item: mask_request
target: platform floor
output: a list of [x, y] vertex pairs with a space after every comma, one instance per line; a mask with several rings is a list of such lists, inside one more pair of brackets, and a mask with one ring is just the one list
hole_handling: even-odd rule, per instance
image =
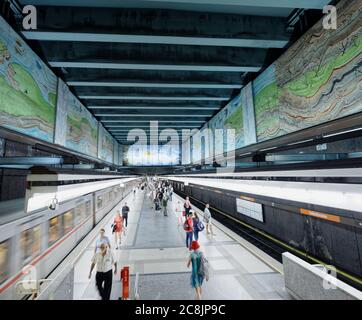
[[[135, 274], [139, 272], [139, 292], [141, 300], [165, 299], [193, 300], [195, 298], [194, 291], [190, 285], [190, 270], [186, 266], [189, 253], [185, 244], [185, 233], [179, 221], [181, 214], [180, 202], [178, 197], [174, 195], [174, 201], [168, 205], [168, 216], [166, 217], [160, 212], [155, 212], [151, 207], [151, 203], [148, 198], [145, 191], [138, 190], [136, 196], [130, 195], [126, 200], [131, 209], [128, 224], [126, 235], [122, 240], [122, 246], [117, 250], [113, 249], [118, 260], [119, 267], [130, 266], [131, 282], [131, 298], [133, 298]], [[257, 257], [220, 229], [214, 227], [215, 236], [207, 236], [205, 231], [201, 232], [199, 240], [202, 249], [211, 264], [210, 280], [203, 285], [203, 299], [212, 299], [269, 300], [292, 299], [285, 290], [283, 276]], [[92, 279], [88, 279], [91, 258], [94, 251], [94, 245], [86, 250], [76, 265], [74, 271], [74, 299], [100, 299], [95, 285], [94, 273]], [[121, 286], [119, 276], [114, 278], [111, 299], [116, 299], [120, 297]], [[106, 234], [111, 240], [111, 228], [113, 217], [105, 224]]]

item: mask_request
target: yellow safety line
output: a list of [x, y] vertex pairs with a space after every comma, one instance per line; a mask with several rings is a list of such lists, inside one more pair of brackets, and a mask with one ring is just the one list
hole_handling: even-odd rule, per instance
[[[238, 220], [231, 216], [217, 209], [218, 208], [210, 207], [214, 210], [217, 211], [221, 214], [250, 229], [277, 243], [284, 247], [301, 255], [311, 260], [328, 268], [329, 265], [323, 262], [312, 256], [310, 256], [306, 253], [290, 246], [287, 244], [277, 239], [262, 231], [243, 222]], [[336, 269], [337, 273], [338, 273], [355, 282], [362, 285], [362, 279], [359, 278], [351, 275], [337, 268]], [[206, 204], [204, 202], [197, 199], [191, 196], [188, 196], [195, 200], [204, 204]]]

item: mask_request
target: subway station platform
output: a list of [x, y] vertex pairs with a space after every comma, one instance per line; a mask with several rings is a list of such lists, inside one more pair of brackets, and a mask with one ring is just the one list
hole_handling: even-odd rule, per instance
[[[182, 199], [174, 194], [172, 203], [169, 203], [167, 217], [160, 211], [155, 212], [145, 191], [138, 190], [135, 196], [130, 194], [125, 200], [130, 208], [128, 227], [126, 233], [122, 238], [122, 244], [117, 251], [114, 247], [114, 241], [111, 231], [113, 216], [105, 223], [106, 236], [110, 237], [112, 249], [117, 259], [119, 269], [125, 266], [130, 266], [130, 298], [134, 299], [135, 280], [137, 272], [139, 274], [138, 291], [140, 300], [193, 300], [196, 294], [190, 284], [190, 278], [191, 270], [186, 266], [189, 253], [185, 244], [185, 233], [180, 222], [182, 214], [181, 209]], [[214, 230], [215, 236], [207, 236], [205, 230], [198, 235], [201, 249], [205, 254], [211, 266], [209, 282], [204, 281], [203, 290], [203, 299], [218, 300], [222, 299], [261, 300], [270, 300], [291, 299], [290, 295], [285, 291], [283, 276], [278, 270], [282, 269], [281, 264], [218, 223], [214, 221]], [[88, 276], [91, 260], [94, 250], [95, 240], [93, 245], [87, 248], [74, 267], [74, 299], [96, 300], [100, 298], [95, 283], [94, 274], [89, 281]], [[113, 280], [111, 299], [116, 301], [121, 295], [121, 284], [118, 269], [118, 275]]]

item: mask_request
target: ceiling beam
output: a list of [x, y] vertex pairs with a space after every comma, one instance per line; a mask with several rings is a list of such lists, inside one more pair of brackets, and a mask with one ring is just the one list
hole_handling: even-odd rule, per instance
[[283, 40], [274, 39], [234, 38], [195, 37], [167, 36], [135, 35], [113, 34], [85, 33], [69, 32], [52, 32], [30, 31], [24, 31], [23, 34], [25, 38], [29, 40], [48, 41], [64, 41], [87, 42], [127, 43], [165, 44], [176, 45], [207, 46], [237, 47], [264, 48], [284, 48], [288, 42], [287, 38], [283, 37]]
[[219, 107], [197, 107], [179, 106], [175, 107], [171, 106], [167, 107], [168, 106], [152, 106], [148, 107], [136, 106], [87, 106], [88, 109], [105, 110], [218, 110], [221, 108]]
[[243, 74], [232, 72], [219, 72], [215, 73], [192, 71], [179, 71], [171, 72], [159, 70], [142, 70], [142, 73], [138, 70], [124, 70], [102, 69], [92, 69], [70, 68], [63, 74], [65, 82], [81, 82], [109, 82], [132, 83], [181, 83], [222, 84], [232, 84], [245, 85], [247, 82], [244, 82], [245, 74]]
[[59, 9], [49, 6], [38, 7], [37, 31], [31, 31], [24, 30], [23, 35], [30, 40], [66, 42], [131, 43], [166, 45], [211, 46], [265, 48], [282, 48], [288, 43], [290, 35], [286, 32], [286, 19], [281, 17], [272, 17], [252, 15], [230, 14], [203, 12], [190, 12], [171, 10], [132, 8], [115, 9], [105, 8], [90, 8], [70, 7], [63, 5], [61, 13], [61, 19], [55, 19], [59, 14]]
[[[128, 0], [130, 1], [125, 0], [121, 1], [117, 0], [102, 0], [101, 2], [98, 0], [62, 0], [60, 4], [64, 6], [93, 7], [100, 7], [119, 8], [132, 6], [136, 7], [147, 3], [151, 6], [156, 6], [157, 4], [164, 3], [163, 7], [173, 4], [183, 6], [190, 5], [203, 5], [207, 7], [218, 6], [222, 3], [223, 6], [230, 6], [235, 8], [242, 7], [280, 8], [294, 8], [317, 9], [322, 9], [324, 5], [329, 3], [329, 0], [272, 0], [274, 1], [266, 0], [224, 0], [220, 3], [220, 0]], [[23, 4], [59, 6], [59, 2], [52, 0], [20, 0], [19, 2]], [[179, 7], [184, 9], [188, 9], [185, 7]]]
[[188, 101], [209, 101], [207, 100], [216, 101], [228, 101], [230, 97], [201, 97], [193, 96], [195, 97], [180, 96], [182, 97], [172, 96], [167, 97], [165, 96], [114, 96], [110, 96], [104, 95], [106, 96], [100, 96], [91, 95], [87, 96], [79, 96], [80, 99], [94, 100], [95, 99], [116, 100], [167, 100]]
[[[152, 129], [161, 128], [168, 128], [171, 126], [169, 125], [158, 125], [154, 127], [152, 127], [149, 125], [134, 125], [137, 126], [139, 128], [154, 128]], [[170, 127], [175, 128], [182, 128], [186, 129], [191, 128], [200, 127], [200, 125], [189, 125], [186, 124], [182, 125], [173, 125]], [[127, 125], [118, 125], [117, 128], [129, 128], [133, 126]], [[109, 128], [111, 127], [106, 127]]]
[[124, 44], [115, 43], [81, 42], [46, 42], [40, 42], [42, 52], [51, 66], [62, 68], [102, 69], [125, 70], [145, 70], [168, 71], [189, 71], [200, 72], [204, 71], [227, 72], [258, 72], [265, 62], [268, 50], [259, 48], [247, 48], [199, 46], [169, 45], [139, 44], [130, 43]]
[[184, 88], [207, 89], [241, 89], [243, 85], [239, 84], [224, 84], [222, 83], [218, 84], [196, 83], [168, 83], [152, 82], [154, 83], [146, 82], [108, 82], [86, 81], [69, 81], [66, 83], [70, 86], [93, 87], [110, 87], [133, 88]]
[[[102, 120], [102, 123], [123, 123], [123, 122], [128, 124], [133, 123], [148, 123], [151, 121], [147, 120], [131, 120], [133, 121], [127, 120]], [[156, 122], [161, 123], [185, 123], [185, 121], [183, 120], [159, 120]], [[187, 123], [202, 123], [205, 121], [201, 120], [188, 120]]]
[[196, 71], [219, 72], [257, 72], [261, 70], [261, 65], [257, 66], [231, 66], [223, 65], [225, 66], [215, 65], [196, 65], [188, 64], [190, 65], [182, 64], [153, 64], [131, 63], [117, 63], [103, 62], [99, 63], [95, 62], [81, 62], [59, 61], [52, 61], [52, 60], [48, 62], [50, 66], [56, 68], [81, 68], [104, 69], [145, 70], [155, 70], [178, 71]]
[[203, 115], [197, 114], [191, 114], [193, 115], [187, 114], [142, 114], [95, 114], [96, 117], [118, 117], [116, 116], [123, 117], [155, 117], [153, 118], [162, 117], [171, 117], [169, 118], [178, 117], [192, 117], [192, 118], [196, 117], [200, 117], [204, 118], [209, 116], [204, 114]]

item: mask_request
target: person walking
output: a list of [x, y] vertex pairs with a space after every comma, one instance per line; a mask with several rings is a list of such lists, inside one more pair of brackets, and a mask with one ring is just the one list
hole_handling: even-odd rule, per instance
[[196, 241], [192, 241], [191, 246], [192, 251], [189, 257], [187, 264], [188, 269], [191, 265], [191, 285], [195, 290], [196, 296], [196, 300], [201, 300], [202, 294], [202, 286], [204, 279], [209, 280], [208, 266], [208, 262], [204, 255], [200, 250], [200, 244]]
[[92, 259], [91, 266], [88, 278], [90, 279], [92, 275], [92, 272], [95, 266], [97, 271], [96, 276], [96, 285], [102, 300], [110, 300], [112, 285], [113, 278], [112, 274], [113, 264], [115, 268], [114, 271], [115, 276], [117, 273], [117, 263], [111, 251], [105, 243], [102, 243], [100, 247], [100, 251], [94, 254]]
[[100, 251], [100, 247], [102, 243], [104, 243], [109, 247], [107, 248], [111, 249], [111, 246], [109, 238], [106, 236], [105, 235], [105, 229], [103, 228], [101, 228], [99, 233], [100, 235], [100, 237], [96, 240], [95, 249], [94, 253], [96, 253]]
[[190, 197], [186, 197], [186, 199], [184, 205], [185, 212], [185, 216], [186, 218], [189, 214], [191, 209], [191, 204], [189, 198]]
[[172, 185], [171, 184], [169, 187], [169, 198], [172, 203], [173, 189]]
[[123, 219], [121, 215], [119, 210], [118, 210], [116, 215], [112, 226], [112, 230], [114, 234], [115, 238], [116, 249], [118, 249], [118, 245], [121, 245], [121, 236], [123, 229]]
[[193, 230], [194, 240], [197, 241], [198, 241], [199, 236], [199, 232], [203, 230], [204, 229], [204, 225], [203, 224], [200, 220], [196, 212], [194, 212], [193, 215]]
[[124, 221], [125, 225], [126, 229], [128, 225], [128, 214], [130, 210], [130, 209], [127, 204], [127, 202], [125, 202], [124, 206], [122, 208], [122, 217]]
[[165, 194], [163, 197], [162, 204], [164, 216], [165, 216], [169, 215], [167, 213], [168, 200], [168, 196]]
[[213, 234], [212, 223], [212, 218], [211, 213], [209, 209], [209, 204], [207, 203], [204, 210], [204, 220], [206, 224], [206, 230], [207, 234], [210, 234], [210, 231], [212, 236], [215, 236], [214, 232]]
[[189, 250], [191, 250], [191, 246], [193, 235], [193, 224], [192, 215], [190, 212], [186, 217], [185, 221], [183, 226], [186, 233], [186, 248]]

